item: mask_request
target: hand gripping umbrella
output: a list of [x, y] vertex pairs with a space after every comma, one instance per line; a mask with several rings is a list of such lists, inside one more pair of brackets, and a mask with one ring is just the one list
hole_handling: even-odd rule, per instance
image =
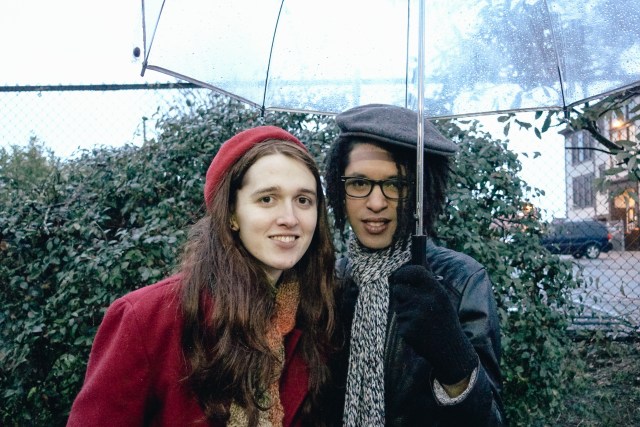
[[337, 113], [358, 105], [380, 103], [408, 107], [418, 112], [417, 171], [417, 236], [422, 235], [422, 208], [423, 118], [445, 118], [505, 112], [566, 109], [640, 84], [640, 3], [636, 0], [430, 0], [425, 7], [425, 0], [326, 0], [320, 3], [297, 0], [142, 0], [144, 54], [142, 71], [155, 70], [217, 91], [265, 110]]

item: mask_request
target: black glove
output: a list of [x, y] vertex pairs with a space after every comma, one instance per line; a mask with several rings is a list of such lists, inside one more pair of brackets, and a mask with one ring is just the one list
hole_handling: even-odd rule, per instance
[[402, 267], [392, 274], [389, 279], [391, 295], [395, 308], [399, 332], [408, 344], [413, 347], [416, 353], [430, 362], [433, 368], [435, 377], [443, 384], [453, 385], [468, 377], [477, 366], [477, 355], [469, 340], [462, 330], [458, 317], [444, 288], [435, 278], [432, 272], [422, 266], [408, 265]]

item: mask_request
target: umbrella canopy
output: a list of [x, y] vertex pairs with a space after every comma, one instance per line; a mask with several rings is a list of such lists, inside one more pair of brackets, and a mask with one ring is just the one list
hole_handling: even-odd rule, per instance
[[337, 113], [359, 105], [378, 103], [408, 107], [418, 111], [416, 230], [414, 246], [414, 264], [424, 259], [423, 208], [423, 117], [440, 118], [518, 111], [565, 108], [640, 84], [640, 7], [637, 0], [432, 0], [340, 0], [316, 2], [300, 0], [222, 0], [142, 0], [144, 57], [142, 71], [155, 70], [221, 92], [265, 110]]
[[383, 103], [418, 109], [418, 84], [423, 83], [424, 112], [429, 117], [456, 117], [510, 111], [561, 109], [640, 84], [640, 5], [637, 0], [429, 0], [424, 9], [424, 60], [419, 60], [419, 6], [417, 0], [326, 0], [321, 2], [270, 0], [243, 1], [181, 0], [142, 0], [144, 39], [143, 70], [155, 70], [219, 91], [266, 110], [303, 111], [334, 113], [362, 104]]

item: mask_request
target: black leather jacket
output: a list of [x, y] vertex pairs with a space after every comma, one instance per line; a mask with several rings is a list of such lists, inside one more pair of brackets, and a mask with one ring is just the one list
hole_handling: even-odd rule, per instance
[[[444, 406], [438, 403], [433, 393], [433, 378], [429, 362], [416, 354], [403, 340], [397, 332], [394, 307], [390, 306], [388, 318], [384, 359], [385, 381], [385, 404], [386, 426], [506, 426], [500, 394], [501, 390], [501, 376], [499, 368], [500, 348], [499, 324], [491, 282], [483, 266], [468, 256], [448, 249], [436, 246], [430, 242], [427, 247], [427, 260], [433, 272], [447, 290], [453, 304], [457, 308], [462, 328], [477, 352], [479, 359], [478, 375], [474, 386], [462, 401], [452, 405]], [[337, 303], [342, 306], [345, 345], [332, 362], [333, 375], [338, 389], [333, 397], [338, 417], [342, 415], [349, 351], [348, 343], [357, 287], [351, 276], [351, 268], [347, 259], [343, 258], [337, 262], [337, 274], [342, 292]]]

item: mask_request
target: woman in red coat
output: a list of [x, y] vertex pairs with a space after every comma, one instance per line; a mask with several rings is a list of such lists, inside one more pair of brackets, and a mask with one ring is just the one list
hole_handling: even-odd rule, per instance
[[172, 277], [130, 293], [116, 300], [109, 308], [94, 340], [84, 384], [71, 409], [68, 426], [282, 426], [323, 425], [320, 395], [328, 380], [328, 369], [325, 362], [334, 325], [333, 296], [334, 255], [318, 169], [304, 145], [292, 135], [277, 127], [265, 126], [241, 132], [223, 144], [208, 169], [204, 193], [207, 213], [192, 229], [184, 251], [180, 271]]

